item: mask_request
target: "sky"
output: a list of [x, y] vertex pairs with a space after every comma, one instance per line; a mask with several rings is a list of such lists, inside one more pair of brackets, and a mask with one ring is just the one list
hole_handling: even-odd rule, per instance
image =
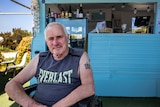
[[[21, 30], [26, 30], [30, 32], [32, 32], [33, 22], [33, 17], [30, 13], [30, 15], [5, 15], [0, 14], [0, 33], [12, 32], [12, 29], [15, 28], [21, 28]], [[15, 3], [10, 0], [1, 0], [0, 7], [0, 13], [15, 12], [24, 12], [31, 13], [31, 10], [20, 5]], [[31, 0], [16, 0], [16, 1], [29, 7], [31, 7]]]

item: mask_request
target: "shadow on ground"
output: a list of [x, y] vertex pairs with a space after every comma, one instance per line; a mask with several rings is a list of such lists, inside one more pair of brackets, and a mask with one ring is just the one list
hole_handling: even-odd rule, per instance
[[142, 97], [137, 97], [139, 98], [135, 97], [100, 97], [102, 101], [103, 107], [160, 107], [160, 98], [154, 97], [146, 97], [148, 98], [144, 97], [146, 98]]
[[4, 89], [6, 84], [9, 80], [10, 77], [11, 79], [12, 75], [10, 74], [5, 75], [3, 72], [0, 72], [0, 95], [4, 93]]

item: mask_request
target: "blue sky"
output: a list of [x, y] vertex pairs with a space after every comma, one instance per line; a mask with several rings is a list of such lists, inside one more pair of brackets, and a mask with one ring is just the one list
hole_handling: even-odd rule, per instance
[[[2, 15], [0, 14], [0, 34], [1, 32], [3, 33], [8, 32], [12, 32], [12, 29], [15, 28], [21, 28], [22, 30], [26, 30], [30, 32], [32, 32], [33, 22], [33, 16], [31, 15]], [[7, 12], [30, 12], [32, 11], [28, 9], [11, 1], [12, 0], [1, 0], [0, 7], [0, 13], [4, 12], [6, 13]], [[29, 7], [31, 6], [31, 0], [16, 0], [16, 1]]]

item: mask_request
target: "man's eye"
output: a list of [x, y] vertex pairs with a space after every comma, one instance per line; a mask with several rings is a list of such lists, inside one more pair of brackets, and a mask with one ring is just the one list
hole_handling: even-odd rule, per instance
[[57, 38], [62, 38], [62, 36], [58, 36]]
[[49, 40], [54, 40], [54, 38], [49, 38]]

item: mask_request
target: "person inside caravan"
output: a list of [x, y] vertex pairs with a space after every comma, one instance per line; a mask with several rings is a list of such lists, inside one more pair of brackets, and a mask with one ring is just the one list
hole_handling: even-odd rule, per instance
[[[17, 102], [17, 103], [23, 107], [74, 107], [78, 107], [77, 105], [79, 101], [95, 94], [93, 74], [92, 75], [92, 70], [87, 52], [81, 49], [77, 49], [69, 47], [68, 44], [69, 39], [68, 34], [65, 28], [62, 24], [55, 22], [53, 22], [48, 24], [44, 32], [46, 44], [47, 44], [49, 50], [45, 52], [41, 52], [33, 58], [27, 66], [18, 74], [6, 84], [5, 89], [10, 98]], [[22, 85], [35, 76], [36, 78], [38, 83], [37, 88], [35, 94], [33, 98], [29, 97], [24, 91]]]

